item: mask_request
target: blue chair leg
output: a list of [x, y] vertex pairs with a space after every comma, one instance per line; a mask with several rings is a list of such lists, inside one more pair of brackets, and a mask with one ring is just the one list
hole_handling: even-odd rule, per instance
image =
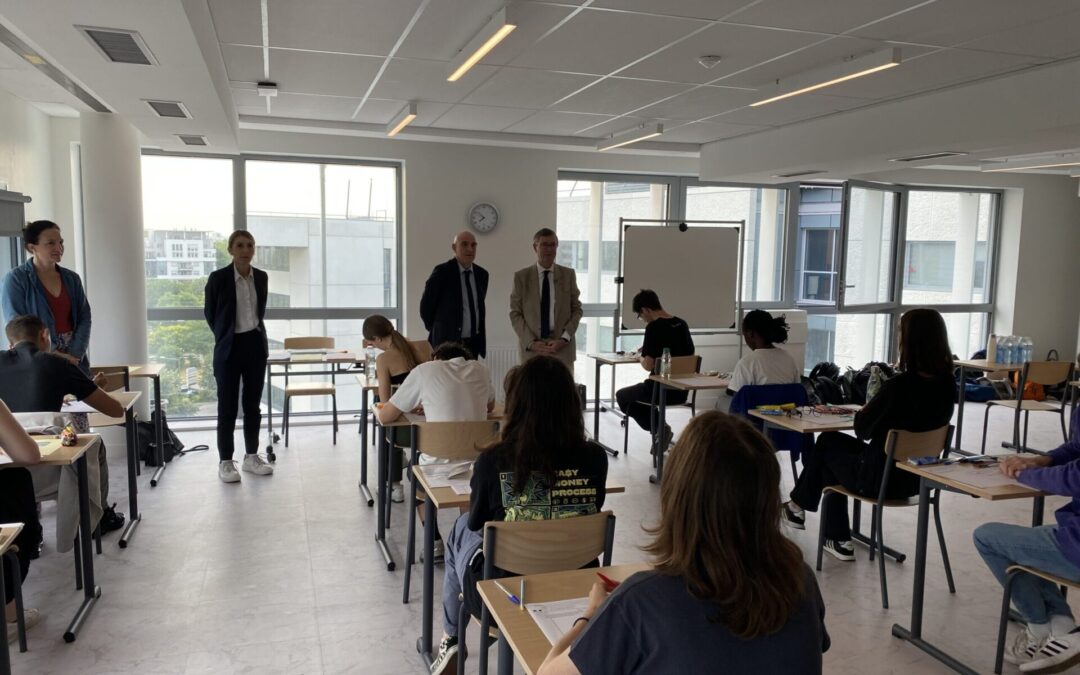
[[1003, 656], [1008, 622], [1010, 614], [1011, 596], [1015, 579], [1022, 572], [1014, 571], [1007, 575], [1004, 586], [1002, 606], [999, 623], [998, 639], [996, 647], [994, 672], [999, 675], [1002, 671], [1003, 661]]
[[[467, 628], [471, 618], [463, 601], [458, 613], [458, 638], [457, 675], [465, 675], [465, 662], [467, 658], [466, 643]], [[481, 635], [481, 650], [484, 651], [483, 643], [484, 637]]]
[[819, 516], [819, 529], [817, 549], [816, 570], [820, 572], [822, 568], [823, 552], [825, 537], [825, 525], [828, 508], [828, 500], [822, 498]]

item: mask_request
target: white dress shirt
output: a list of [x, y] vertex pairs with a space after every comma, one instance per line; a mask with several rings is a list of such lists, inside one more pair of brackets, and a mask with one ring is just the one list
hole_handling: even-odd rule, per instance
[[[555, 305], [556, 301], [555, 282], [555, 270], [556, 266], [554, 262], [550, 268], [543, 268], [538, 262], [536, 265], [538, 277], [538, 286], [541, 299], [543, 296], [544, 272], [551, 272], [548, 276], [548, 282], [550, 287], [551, 301], [549, 311], [549, 325], [554, 327], [555, 323]], [[564, 331], [561, 338], [569, 342], [571, 339], [570, 333]]]
[[408, 412], [423, 404], [426, 421], [433, 422], [483, 421], [487, 418], [487, 403], [494, 399], [494, 390], [487, 367], [478, 361], [458, 357], [447, 361], [432, 361], [419, 364], [409, 374], [388, 402], [402, 412]]
[[240, 274], [234, 264], [234, 274], [236, 293], [236, 312], [234, 332], [238, 334], [252, 331], [258, 329], [257, 302], [257, 293], [255, 289], [253, 272], [249, 270], [248, 276], [246, 278]]

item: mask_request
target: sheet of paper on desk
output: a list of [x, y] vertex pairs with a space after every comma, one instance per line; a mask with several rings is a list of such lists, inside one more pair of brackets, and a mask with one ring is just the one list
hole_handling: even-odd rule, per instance
[[571, 629], [575, 619], [583, 615], [588, 607], [589, 601], [588, 597], [583, 597], [543, 603], [529, 603], [525, 605], [527, 610], [547, 639], [553, 644]]
[[1022, 485], [1019, 482], [1000, 473], [996, 466], [980, 468], [964, 464], [953, 464], [949, 465], [927, 467], [927, 470], [936, 475], [969, 485], [984, 488], [989, 488], [1013, 485]]
[[268, 361], [289, 361], [291, 357], [290, 351], [285, 350], [271, 350], [268, 355]]
[[471, 461], [443, 464], [427, 464], [422, 467], [429, 486], [433, 488], [446, 487], [452, 487], [456, 485], [468, 487], [471, 477]]
[[35, 439], [40, 453], [42, 457], [48, 457], [62, 447], [61, 440], [58, 438], [51, 438], [47, 439]]
[[298, 363], [321, 363], [324, 359], [324, 354], [320, 353], [302, 353], [300, 354], [295, 354], [291, 355], [291, 362]]
[[800, 421], [806, 426], [833, 426], [841, 422], [848, 422], [854, 420], [854, 415], [842, 415], [825, 414], [814, 416], [803, 416]]

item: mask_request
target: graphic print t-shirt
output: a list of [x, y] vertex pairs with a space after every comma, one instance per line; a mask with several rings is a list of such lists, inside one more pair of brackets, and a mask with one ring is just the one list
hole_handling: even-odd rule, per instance
[[514, 468], [497, 466], [495, 450], [482, 453], [475, 462], [471, 481], [472, 497], [468, 525], [471, 530], [480, 530], [487, 521], [523, 521], [556, 519], [596, 513], [602, 509], [605, 498], [605, 487], [607, 471], [607, 455], [600, 446], [590, 442], [576, 448], [557, 451], [554, 458], [555, 482], [550, 486], [546, 478], [537, 474], [531, 475], [522, 493], [513, 492]]

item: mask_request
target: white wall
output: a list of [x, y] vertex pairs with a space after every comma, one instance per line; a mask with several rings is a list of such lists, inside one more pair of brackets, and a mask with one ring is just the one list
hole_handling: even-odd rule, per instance
[[26, 206], [26, 216], [28, 220], [45, 219], [56, 219], [53, 204], [53, 180], [51, 169], [49, 117], [33, 106], [0, 89], [0, 182], [6, 182], [9, 190], [29, 195], [33, 201]]

